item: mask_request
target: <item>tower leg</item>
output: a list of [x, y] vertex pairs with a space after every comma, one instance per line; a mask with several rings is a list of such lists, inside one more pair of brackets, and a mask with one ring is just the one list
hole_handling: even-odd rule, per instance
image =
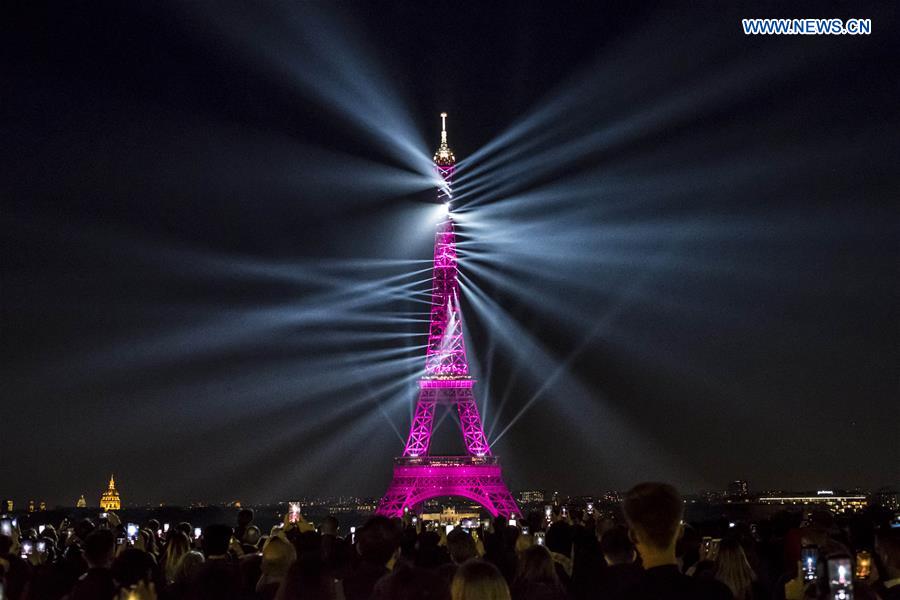
[[436, 402], [434, 390], [426, 390], [422, 389], [417, 402], [409, 435], [403, 454], [407, 457], [418, 457], [427, 455], [430, 446]]
[[465, 397], [458, 399], [457, 406], [464, 440], [468, 454], [475, 456], [489, 456], [491, 453], [483, 428], [478, 409], [473, 396], [469, 393]]

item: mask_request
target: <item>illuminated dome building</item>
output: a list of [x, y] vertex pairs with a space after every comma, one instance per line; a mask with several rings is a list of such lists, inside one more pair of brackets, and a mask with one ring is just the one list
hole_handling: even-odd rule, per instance
[[119, 510], [121, 507], [121, 503], [119, 494], [115, 487], [115, 483], [113, 475], [111, 475], [108, 488], [102, 495], [100, 501], [100, 506], [103, 511], [110, 511]]

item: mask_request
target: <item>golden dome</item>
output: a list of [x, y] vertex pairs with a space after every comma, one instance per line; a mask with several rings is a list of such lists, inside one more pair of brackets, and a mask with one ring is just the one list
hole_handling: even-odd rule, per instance
[[119, 510], [121, 507], [121, 503], [119, 494], [115, 487], [114, 475], [111, 475], [108, 489], [101, 495], [100, 506], [104, 511]]

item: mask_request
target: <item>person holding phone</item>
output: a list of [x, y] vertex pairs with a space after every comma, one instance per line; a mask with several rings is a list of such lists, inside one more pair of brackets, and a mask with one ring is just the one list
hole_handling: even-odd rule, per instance
[[629, 527], [629, 536], [642, 560], [643, 571], [638, 582], [626, 592], [625, 598], [636, 600], [646, 598], [681, 600], [728, 600], [734, 597], [728, 587], [717, 580], [688, 577], [680, 572], [675, 551], [676, 544], [683, 532], [683, 517], [684, 503], [679, 493], [673, 486], [663, 483], [650, 482], [637, 485], [626, 493], [623, 503], [623, 511]]
[[84, 557], [89, 567], [87, 573], [78, 580], [69, 596], [69, 600], [97, 600], [113, 598], [116, 588], [111, 569], [114, 557], [115, 547], [115, 537], [112, 531], [106, 528], [102, 529], [99, 528], [86, 536], [84, 543]]
[[359, 557], [359, 561], [343, 580], [343, 591], [346, 600], [363, 600], [371, 597], [376, 584], [387, 573], [399, 554], [402, 532], [400, 526], [391, 519], [381, 516], [373, 516], [356, 533], [356, 546]]
[[878, 582], [874, 586], [875, 590], [883, 600], [900, 600], [900, 528], [888, 528], [879, 531], [876, 536], [874, 549], [881, 565]]

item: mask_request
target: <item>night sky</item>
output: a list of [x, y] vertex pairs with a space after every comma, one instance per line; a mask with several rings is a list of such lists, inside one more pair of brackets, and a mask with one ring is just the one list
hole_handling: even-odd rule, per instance
[[[470, 194], [459, 200], [466, 335], [488, 426], [511, 489], [553, 488], [577, 495], [624, 488], [644, 479], [665, 479], [689, 491], [724, 487], [730, 479], [748, 479], [753, 487], [798, 490], [898, 485], [900, 454], [897, 162], [900, 126], [895, 6], [778, 7], [781, 3], [683, 9], [659, 3], [338, 3], [252, 3], [226, 2], [22, 4], [4, 9], [2, 117], [0, 316], [2, 403], [0, 427], [0, 496], [71, 505], [82, 492], [93, 503], [114, 471], [126, 503], [285, 499], [306, 494], [381, 494], [405, 439], [425, 329], [423, 295], [379, 297], [377, 282], [399, 276], [425, 290], [433, 232], [434, 196], [420, 162], [437, 147], [441, 110], [450, 113], [450, 144], [461, 161], [459, 176], [518, 148], [521, 154], [469, 178]], [[744, 36], [741, 17], [860, 17], [873, 19], [872, 36]], [[453, 452], [453, 420], [446, 420], [437, 441]], [[475, 153], [508, 132], [510, 143], [493, 154]]]

